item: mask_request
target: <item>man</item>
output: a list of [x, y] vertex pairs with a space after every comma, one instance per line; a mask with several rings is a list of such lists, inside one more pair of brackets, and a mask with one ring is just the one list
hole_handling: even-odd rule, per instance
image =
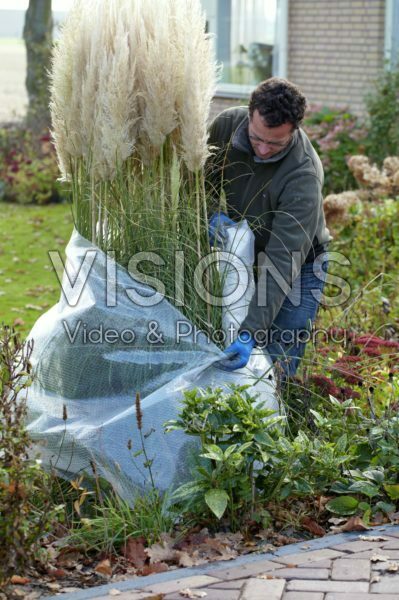
[[274, 361], [279, 360], [285, 375], [294, 376], [305, 348], [306, 338], [316, 315], [325, 278], [323, 263], [326, 259], [326, 249], [331, 237], [325, 223], [322, 201], [323, 169], [319, 158], [305, 133], [299, 127], [304, 116], [307, 100], [296, 86], [284, 79], [272, 78], [259, 84], [251, 96], [248, 108], [240, 107], [224, 110], [212, 123], [210, 131], [210, 143], [214, 150], [207, 166], [207, 178], [217, 198], [223, 189], [226, 197], [227, 214], [216, 212], [210, 220], [210, 235], [214, 234], [222, 222], [231, 224], [244, 218], [248, 220], [255, 236], [257, 287], [249, 307], [248, 314], [241, 326], [237, 338], [225, 351], [227, 358], [220, 365], [229, 371], [245, 366], [255, 345], [265, 346]]

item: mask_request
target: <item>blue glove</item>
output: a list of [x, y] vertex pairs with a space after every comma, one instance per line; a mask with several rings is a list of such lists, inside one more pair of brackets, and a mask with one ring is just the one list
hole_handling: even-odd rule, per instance
[[217, 212], [212, 215], [209, 221], [209, 240], [211, 246], [220, 245], [224, 242], [223, 230], [223, 225], [235, 225], [235, 222], [222, 212]]
[[232, 371], [243, 367], [248, 363], [252, 350], [255, 345], [255, 341], [248, 331], [241, 331], [238, 337], [224, 352], [228, 358], [217, 363], [217, 366], [226, 371]]

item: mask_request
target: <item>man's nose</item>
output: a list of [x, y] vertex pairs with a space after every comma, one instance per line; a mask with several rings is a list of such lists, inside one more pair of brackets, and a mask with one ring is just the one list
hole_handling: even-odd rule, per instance
[[269, 150], [270, 152], [270, 146], [266, 143], [263, 142], [258, 145], [258, 149], [261, 154], [266, 154]]

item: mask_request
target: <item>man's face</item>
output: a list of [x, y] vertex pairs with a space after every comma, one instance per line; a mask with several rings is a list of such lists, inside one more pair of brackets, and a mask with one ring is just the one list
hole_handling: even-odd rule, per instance
[[278, 153], [290, 143], [294, 130], [292, 123], [285, 123], [276, 127], [270, 127], [266, 126], [258, 110], [255, 110], [249, 121], [248, 132], [249, 138], [253, 149], [256, 156], [262, 159], [266, 159]]

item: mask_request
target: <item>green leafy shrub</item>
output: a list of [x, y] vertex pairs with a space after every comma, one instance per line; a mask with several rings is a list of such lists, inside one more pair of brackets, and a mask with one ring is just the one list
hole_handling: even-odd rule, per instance
[[[329, 311], [326, 321], [331, 325], [332, 317], [338, 327], [350, 327], [357, 331], [370, 332], [377, 332], [381, 335], [388, 331], [393, 321], [399, 314], [399, 299], [397, 293], [399, 254], [399, 204], [396, 200], [386, 199], [372, 202], [363, 202], [353, 209], [350, 218], [335, 237], [330, 250], [337, 252], [347, 259], [347, 264], [343, 264], [343, 258], [332, 256], [329, 265], [329, 272], [344, 279], [350, 287], [350, 296], [346, 302]], [[325, 291], [327, 296], [333, 297], [337, 291], [328, 285]]]
[[320, 107], [313, 105], [308, 111], [305, 118], [303, 127], [320, 157], [325, 171], [325, 177], [324, 194], [335, 193], [358, 187], [356, 182], [346, 163], [347, 158], [352, 155], [364, 153], [364, 143], [366, 132], [359, 118], [345, 110], [326, 107]]
[[276, 426], [284, 419], [267, 409], [245, 390], [247, 386], [231, 386], [228, 392], [224, 392], [221, 388], [189, 391], [184, 394], [183, 407], [178, 420], [167, 422], [167, 431], [179, 429], [190, 435], [198, 436], [201, 443], [199, 464], [194, 468], [194, 480], [180, 487], [174, 494], [174, 500], [184, 500], [185, 508], [200, 515], [212, 513], [219, 519], [226, 513], [233, 530], [248, 517], [249, 512], [254, 512], [257, 501], [255, 483], [257, 476], [257, 462], [269, 460], [264, 440], [274, 440], [276, 433]]
[[1, 450], [0, 477], [0, 581], [5, 581], [14, 574], [19, 574], [38, 558], [38, 550], [43, 536], [49, 531], [57, 513], [57, 509], [53, 507], [49, 498], [49, 477], [43, 471], [38, 461], [29, 456], [30, 440], [24, 425], [26, 410], [26, 399], [23, 394], [30, 384], [30, 368], [29, 359], [32, 346], [23, 346], [15, 332], [9, 328], [3, 326], [0, 330], [0, 446]]
[[368, 113], [368, 124], [367, 122], [368, 133], [366, 147], [366, 154], [373, 160], [380, 164], [388, 156], [397, 156], [399, 153], [399, 68], [395, 70], [385, 70], [380, 76], [376, 83], [375, 89], [366, 97], [366, 105]]
[[185, 516], [194, 516], [195, 520], [214, 527], [223, 516], [226, 525], [234, 529], [244, 528], [254, 521], [267, 525], [271, 518], [270, 511], [286, 502], [291, 503], [298, 498], [312, 506], [316, 497], [336, 495], [341, 499], [331, 501], [326, 511], [342, 514], [361, 513], [366, 520], [383, 507], [392, 511], [396, 510], [395, 500], [399, 499], [398, 471], [399, 461], [398, 447], [399, 421], [393, 404], [378, 417], [359, 407], [352, 398], [340, 400], [330, 395], [325, 400], [310, 379], [292, 390], [285, 418], [274, 415], [248, 393], [247, 386], [230, 386], [226, 391], [219, 388], [186, 392], [179, 420], [168, 422], [167, 429], [182, 429], [186, 434], [198, 437], [200, 445], [199, 458], [195, 461], [191, 480], [176, 490], [171, 498]]
[[0, 129], [0, 199], [23, 204], [33, 203], [42, 204], [61, 200], [61, 189], [58, 181], [59, 173], [55, 151], [47, 131], [43, 132], [37, 139], [32, 132], [21, 127], [10, 126]]

